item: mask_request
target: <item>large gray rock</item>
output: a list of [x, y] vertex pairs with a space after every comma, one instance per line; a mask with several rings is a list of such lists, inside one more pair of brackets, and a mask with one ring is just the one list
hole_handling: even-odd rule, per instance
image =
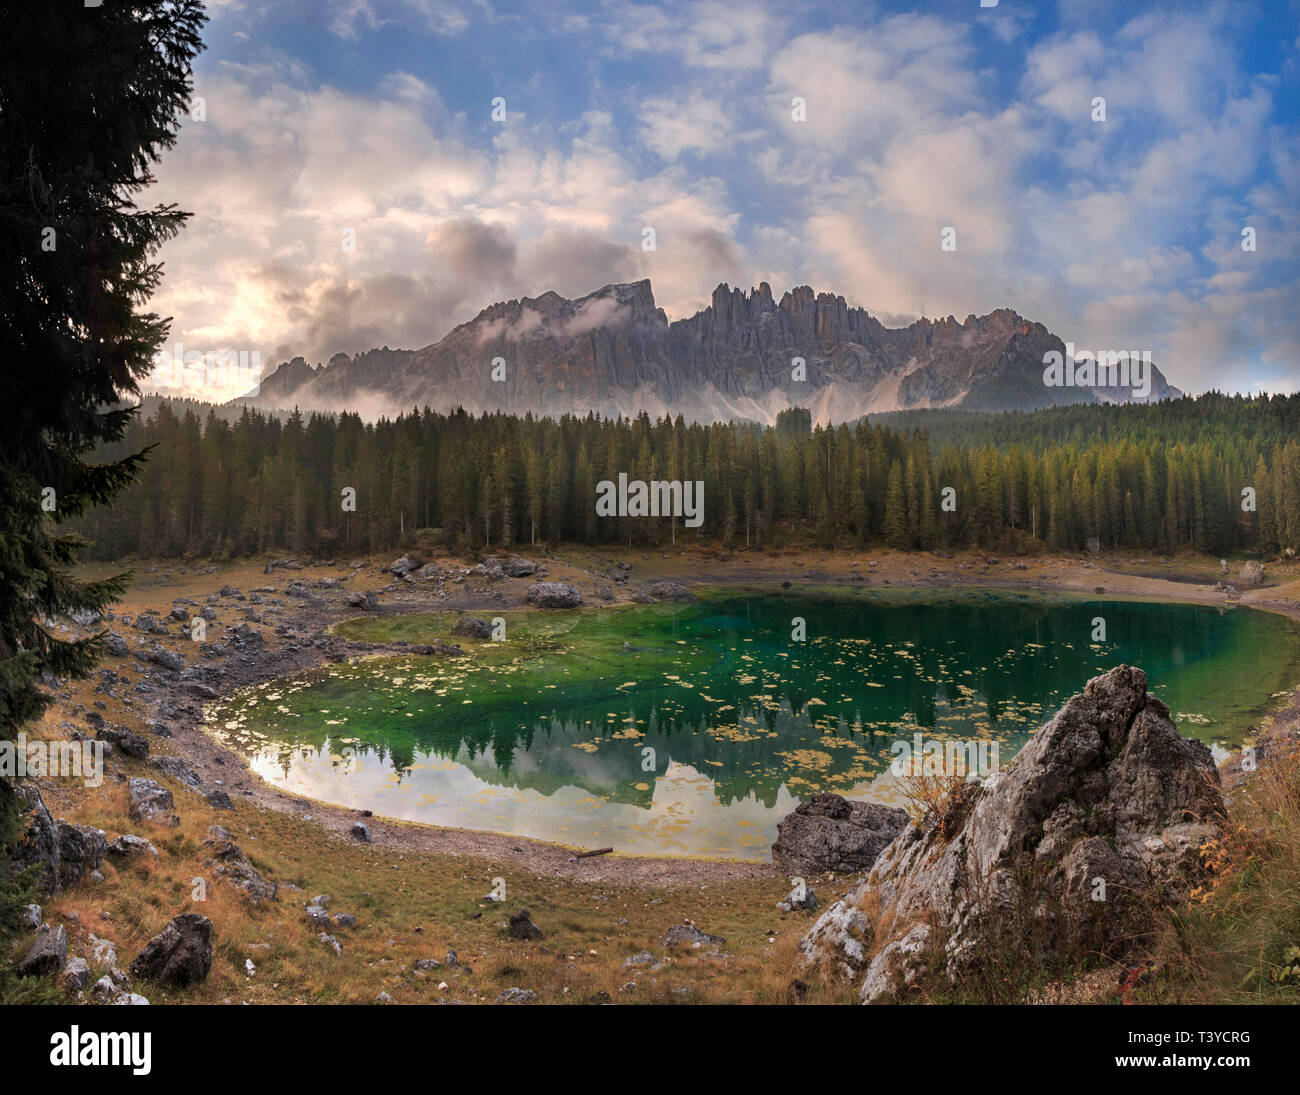
[[266, 880], [247, 860], [241, 848], [223, 828], [213, 826], [201, 846], [214, 873], [233, 886], [245, 892], [254, 903], [273, 900], [278, 892], [278, 884]]
[[151, 763], [166, 774], [178, 780], [191, 790], [201, 791], [205, 788], [202, 779], [190, 763], [182, 758], [174, 756], [157, 756], [152, 759]]
[[127, 755], [141, 759], [147, 758], [149, 751], [149, 746], [146, 739], [126, 728], [114, 726], [105, 726], [98, 730], [96, 736], [98, 740], [108, 742]]
[[668, 580], [658, 580], [643, 587], [644, 594], [653, 601], [686, 602], [696, 600], [695, 596], [686, 586], [679, 582]]
[[68, 939], [67, 932], [62, 924], [52, 929], [41, 932], [37, 935], [16, 967], [18, 974], [23, 977], [57, 974], [62, 971], [67, 961]]
[[688, 924], [681, 924], [670, 927], [660, 943], [665, 950], [684, 945], [696, 949], [707, 946], [715, 949], [725, 947], [726, 941], [724, 937], [714, 935], [704, 932], [695, 926]]
[[101, 867], [107, 848], [107, 839], [104, 831], [90, 826], [79, 826], [61, 820], [58, 824], [60, 854], [59, 873], [60, 882], [65, 887], [75, 885]]
[[147, 839], [131, 834], [121, 834], [107, 846], [107, 854], [116, 858], [123, 859], [147, 855], [158, 859], [159, 853], [156, 847]]
[[832, 793], [818, 793], [778, 823], [778, 839], [772, 846], [772, 862], [787, 874], [804, 875], [826, 872], [850, 873], [868, 870], [882, 852], [906, 827], [908, 820], [905, 810], [859, 801], [850, 801]]
[[492, 624], [487, 620], [466, 615], [457, 620], [451, 629], [451, 634], [455, 636], [485, 640], [491, 639], [492, 633]]
[[148, 821], [174, 828], [179, 824], [179, 818], [174, 812], [174, 799], [171, 791], [163, 787], [153, 780], [141, 777], [131, 778], [128, 784], [128, 812], [131, 819], [138, 822]]
[[154, 937], [149, 941], [130, 966], [131, 975], [162, 983], [185, 986], [204, 980], [210, 972], [212, 961], [212, 923], [205, 917], [196, 913], [185, 913], [173, 919]]
[[36, 885], [42, 893], [52, 894], [80, 882], [101, 866], [107, 846], [106, 837], [102, 830], [87, 826], [79, 826], [53, 818], [34, 783], [24, 782], [17, 785], [16, 792], [24, 816], [21, 834], [13, 850], [11, 862], [15, 868], [40, 867]]
[[69, 961], [63, 969], [60, 979], [61, 986], [68, 994], [74, 994], [85, 988], [89, 980], [90, 968], [85, 958], [76, 957]]
[[1257, 585], [1263, 582], [1265, 573], [1263, 564], [1257, 561], [1248, 561], [1242, 566], [1237, 580], [1244, 585]]
[[582, 595], [577, 589], [568, 583], [550, 582], [538, 582], [529, 586], [526, 595], [526, 601], [538, 607], [548, 609], [564, 609], [578, 607], [583, 603]]
[[24, 815], [23, 829], [12, 856], [13, 866], [18, 869], [30, 867], [39, 864], [42, 868], [37, 884], [42, 893], [57, 893], [62, 887], [59, 879], [60, 847], [58, 826], [35, 785], [23, 781], [14, 788]]
[[379, 606], [376, 594], [372, 591], [355, 591], [347, 595], [344, 603], [350, 607], [368, 610], [374, 610]]
[[419, 569], [424, 563], [417, 556], [410, 554], [406, 554], [393, 562], [387, 569], [393, 574], [399, 577], [403, 577], [412, 572]]
[[1041, 953], [1068, 960], [1086, 954], [1120, 955], [1152, 921], [1162, 903], [1177, 899], [1198, 867], [1200, 847], [1220, 834], [1225, 815], [1217, 770], [1205, 744], [1180, 737], [1167, 708], [1147, 692], [1145, 675], [1137, 668], [1120, 666], [1092, 680], [1032, 737], [1014, 761], [982, 783], [965, 783], [943, 807], [905, 830], [882, 854], [868, 876], [854, 891], [826, 911], [799, 945], [802, 965], [825, 967], [859, 983], [864, 1002], [896, 999], [933, 974], [958, 982], [1011, 934], [1030, 925]]
[[179, 671], [184, 668], [184, 661], [180, 654], [156, 643], [142, 654], [144, 659], [165, 669]]
[[537, 570], [537, 564], [533, 561], [517, 555], [513, 555], [501, 560], [500, 565], [505, 576], [514, 578], [532, 576]]

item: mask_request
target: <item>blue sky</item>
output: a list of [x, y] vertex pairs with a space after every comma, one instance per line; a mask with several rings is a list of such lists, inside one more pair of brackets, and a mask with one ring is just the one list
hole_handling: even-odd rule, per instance
[[[267, 364], [301, 353], [313, 362], [379, 345], [422, 347], [493, 301], [555, 290], [574, 297], [611, 282], [651, 277], [657, 301], [673, 319], [704, 306], [717, 282], [834, 291], [890, 324], [1011, 307], [1083, 348], [1147, 348], [1172, 382], [1188, 390], [1300, 390], [1300, 4], [1285, 1], [1148, 5], [1081, 0], [1054, 3], [810, 4], [757, 2], [515, 4], [426, 0], [214, 0], [195, 82], [204, 107], [160, 165], [155, 195], [196, 213], [186, 232], [162, 251], [168, 275], [156, 301], [186, 351], [256, 350]], [[940, 249], [943, 229], [956, 229], [956, 251]], [[1243, 228], [1255, 229], [1256, 250], [1241, 249]], [[655, 229], [656, 250], [642, 250], [644, 228]], [[492, 120], [495, 97], [505, 99], [505, 122]], [[1095, 97], [1105, 98], [1105, 121], [1093, 119]]]

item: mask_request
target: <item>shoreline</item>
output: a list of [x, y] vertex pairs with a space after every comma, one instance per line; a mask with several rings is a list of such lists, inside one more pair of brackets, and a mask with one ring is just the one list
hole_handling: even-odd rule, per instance
[[[394, 582], [373, 559], [360, 568], [328, 564], [304, 564], [262, 574], [263, 561], [252, 561], [155, 578], [139, 575], [116, 612], [131, 617], [148, 607], [164, 615], [178, 598], [200, 603], [194, 592], [256, 582], [242, 597], [219, 597], [218, 624], [233, 624], [231, 608], [258, 621], [239, 621], [262, 633], [262, 640], [218, 658], [193, 659], [175, 680], [154, 679], [156, 712], [169, 727], [171, 751], [191, 764], [205, 784], [248, 802], [309, 820], [326, 838], [356, 843], [349, 830], [362, 817], [371, 830], [371, 843], [389, 850], [468, 857], [520, 868], [545, 877], [580, 882], [620, 882], [642, 887], [672, 887], [779, 877], [771, 861], [618, 853], [579, 860], [570, 846], [510, 834], [443, 826], [372, 814], [287, 791], [253, 773], [244, 758], [211, 733], [204, 718], [207, 705], [264, 682], [355, 658], [407, 654], [410, 644], [353, 642], [336, 634], [336, 626], [354, 617], [392, 617], [435, 612], [513, 610], [544, 612], [524, 604], [523, 593], [536, 576], [475, 584], [467, 578], [455, 596], [407, 581]], [[587, 549], [546, 557], [546, 580], [571, 582], [584, 592], [612, 578], [616, 595], [581, 611], [629, 604], [636, 584], [665, 577], [695, 588], [738, 586], [808, 588], [961, 594], [1017, 592], [1215, 606], [1242, 605], [1300, 620], [1300, 600], [1287, 597], [1300, 589], [1300, 567], [1291, 566], [1288, 581], [1249, 590], [1232, 602], [1195, 579], [1158, 578], [1103, 568], [1098, 560], [1053, 556], [1007, 561], [981, 553], [807, 552], [794, 563], [780, 556], [741, 554], [720, 560], [686, 552], [651, 560], [648, 553], [612, 553], [633, 568], [625, 583], [597, 567], [570, 561]], [[1260, 721], [1270, 724], [1249, 743], [1264, 748], [1277, 735], [1290, 736], [1300, 724], [1300, 684], [1297, 680], [1291, 698], [1273, 705]], [[368, 590], [385, 598], [378, 611], [357, 611], [341, 603], [345, 593]], [[291, 604], [290, 587], [310, 587], [310, 596], [338, 594], [334, 602]], [[467, 568], [446, 557], [435, 560], [453, 572]], [[610, 554], [586, 551], [609, 562]]]

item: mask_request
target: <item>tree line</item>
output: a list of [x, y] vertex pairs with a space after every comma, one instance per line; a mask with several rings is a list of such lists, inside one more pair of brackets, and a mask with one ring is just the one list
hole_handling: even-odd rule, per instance
[[[570, 541], [641, 546], [703, 541], [730, 547], [764, 548], [794, 543], [910, 549], [994, 545], [1013, 529], [1058, 550], [1096, 546], [1171, 551], [1186, 547], [1217, 554], [1240, 550], [1272, 554], [1300, 545], [1300, 397], [1212, 396], [1141, 407], [1098, 406], [1024, 415], [970, 416], [982, 431], [938, 448], [927, 431], [868, 423], [815, 428], [806, 409], [783, 411], [774, 427], [661, 419], [542, 418], [419, 411], [367, 424], [355, 413], [278, 416], [246, 407], [233, 421], [191, 402], [178, 413], [166, 402], [130, 425], [121, 440], [101, 447], [105, 461], [153, 446], [136, 486], [76, 523], [96, 558], [171, 556], [235, 557], [273, 551], [325, 554], [399, 549], [421, 530], [437, 529], [449, 548], [472, 550]], [[680, 517], [598, 517], [595, 502], [600, 480], [617, 481], [620, 472], [632, 480], [703, 480], [705, 521], [699, 529], [686, 529]]]

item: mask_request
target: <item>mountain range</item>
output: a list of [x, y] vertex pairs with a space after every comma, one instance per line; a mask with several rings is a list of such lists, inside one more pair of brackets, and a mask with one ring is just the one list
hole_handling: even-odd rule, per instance
[[[1044, 355], [1053, 350], [1065, 355], [1065, 343], [1045, 327], [1004, 308], [980, 317], [921, 319], [903, 328], [888, 328], [862, 308], [848, 306], [843, 297], [800, 286], [775, 299], [766, 281], [747, 293], [720, 283], [706, 309], [671, 323], [655, 302], [649, 279], [632, 283], [609, 285], [575, 300], [554, 293], [494, 304], [421, 350], [373, 349], [353, 356], [338, 353], [324, 365], [312, 366], [300, 357], [281, 364], [241, 401], [272, 409], [358, 410], [368, 418], [427, 406], [436, 410], [500, 411], [556, 417], [565, 414], [683, 416], [688, 421], [743, 419], [772, 424], [781, 409], [808, 406], [817, 422], [845, 422], [873, 413], [941, 407], [981, 410], [1029, 410], [1054, 404], [1138, 400], [1132, 389], [1112, 387], [1050, 387], [1044, 384]], [[1152, 364], [1149, 400], [1181, 396]]]

